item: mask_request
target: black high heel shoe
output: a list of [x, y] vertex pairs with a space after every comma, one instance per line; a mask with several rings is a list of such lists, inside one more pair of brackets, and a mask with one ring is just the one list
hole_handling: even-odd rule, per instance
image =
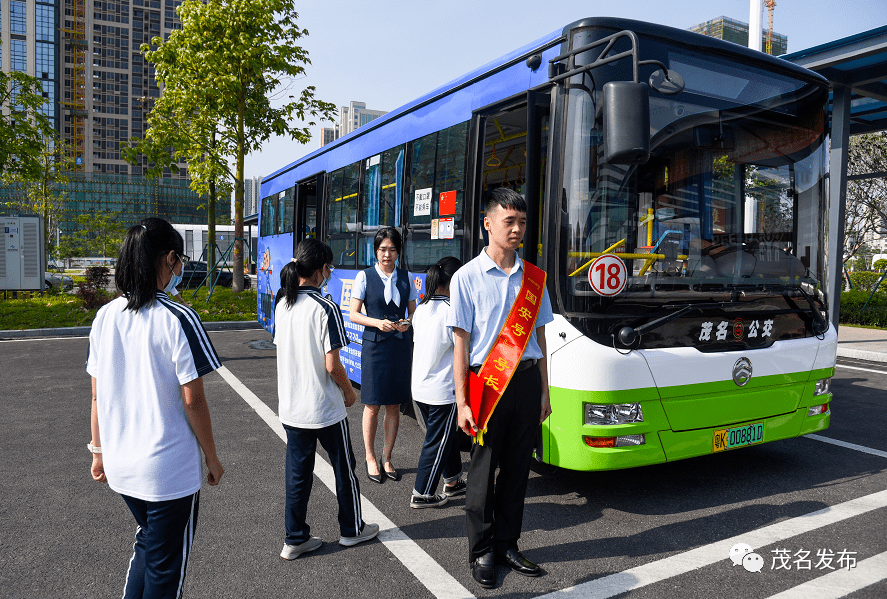
[[366, 468], [368, 479], [374, 482], [381, 485], [384, 481], [383, 473], [382, 475], [383, 470], [380, 464], [380, 472], [376, 475], [372, 475], [369, 470], [368, 464], [367, 462]]
[[381, 471], [384, 472], [385, 476], [390, 479], [394, 481], [399, 481], [401, 477], [399, 473], [395, 468], [390, 471], [386, 470], [383, 464]]

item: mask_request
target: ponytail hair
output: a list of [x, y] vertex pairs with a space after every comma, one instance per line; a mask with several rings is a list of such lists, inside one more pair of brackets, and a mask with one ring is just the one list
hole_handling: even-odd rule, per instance
[[158, 218], [147, 218], [128, 230], [121, 246], [116, 265], [115, 284], [128, 300], [125, 309], [137, 312], [144, 307], [153, 305], [158, 291], [157, 283], [162, 258], [172, 251], [179, 255], [184, 254], [184, 243], [181, 235], [166, 220]]
[[431, 298], [440, 287], [447, 288], [454, 274], [462, 265], [462, 261], [452, 256], [447, 256], [438, 261], [435, 265], [431, 266], [427, 272], [426, 279], [426, 292], [419, 305], [429, 302]]
[[287, 307], [291, 306], [296, 302], [300, 280], [309, 279], [325, 265], [332, 263], [333, 255], [331, 249], [327, 244], [314, 238], [306, 238], [297, 246], [293, 260], [281, 269], [281, 286], [284, 291]]

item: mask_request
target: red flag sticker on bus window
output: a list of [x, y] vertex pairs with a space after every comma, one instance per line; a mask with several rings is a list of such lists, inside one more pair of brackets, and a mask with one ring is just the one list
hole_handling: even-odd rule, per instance
[[455, 215], [456, 209], [457, 191], [449, 191], [445, 192], [441, 192], [439, 206], [439, 216], [450, 215]]

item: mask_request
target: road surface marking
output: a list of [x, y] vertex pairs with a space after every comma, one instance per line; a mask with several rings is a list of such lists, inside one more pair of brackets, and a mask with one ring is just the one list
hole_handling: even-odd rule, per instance
[[874, 370], [872, 369], [853, 366], [845, 365], [837, 362], [836, 367], [848, 369], [857, 370], [878, 374], [883, 375], [887, 375], [887, 371]]
[[827, 443], [862, 452], [881, 457], [887, 458], [887, 452], [870, 448], [863, 446], [830, 438], [814, 434], [808, 434], [803, 437]]
[[838, 570], [802, 584], [772, 596], [768, 599], [809, 599], [813, 596], [817, 599], [837, 599], [881, 581], [887, 578], [887, 551], [857, 563], [855, 568]]
[[[471, 598], [475, 596], [465, 588], [415, 542], [411, 539], [365, 497], [361, 495], [363, 516], [366, 521], [378, 523], [380, 527], [378, 538], [433, 595], [440, 599], [460, 599]], [[258, 414], [282, 441], [286, 442], [286, 433], [277, 415], [234, 375], [223, 365], [217, 371], [223, 378]], [[314, 475], [335, 495], [335, 476], [332, 468], [322, 456], [315, 463]]]
[[[745, 543], [754, 548], [759, 548], [876, 510], [887, 507], [887, 490], [832, 506], [798, 517], [777, 523], [704, 546], [555, 592], [543, 596], [551, 599], [562, 598], [604, 599], [652, 584], [720, 562], [729, 563], [730, 549], [737, 543]], [[605, 538], [596, 542], [605, 543]]]

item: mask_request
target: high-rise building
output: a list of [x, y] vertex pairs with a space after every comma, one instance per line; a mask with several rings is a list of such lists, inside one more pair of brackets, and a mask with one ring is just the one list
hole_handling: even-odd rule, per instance
[[370, 122], [386, 114], [388, 111], [368, 110], [363, 102], [351, 101], [349, 105], [340, 107], [339, 122], [332, 127], [321, 128], [320, 135], [320, 147], [324, 146]]
[[[244, 183], [244, 216], [250, 216], [258, 213], [260, 192], [262, 177], [255, 176], [250, 178], [245, 178]], [[233, 222], [234, 219], [234, 192], [232, 191], [231, 203], [232, 207], [231, 216]]]
[[320, 141], [320, 146], [322, 147], [334, 141], [338, 138], [338, 125], [328, 128], [321, 128]]
[[[689, 31], [732, 42], [747, 47], [749, 39], [749, 24], [723, 15], [715, 19], [690, 27]], [[787, 53], [787, 36], [774, 32], [772, 36], [772, 55], [779, 56]], [[766, 41], [767, 33], [765, 29], [762, 34], [762, 48], [767, 49]]]
[[340, 109], [340, 116], [338, 126], [338, 137], [342, 137], [350, 133], [356, 129], [386, 114], [388, 111], [368, 110], [364, 102], [351, 101], [347, 107], [343, 106]]
[[[154, 180], [144, 178], [146, 158], [134, 167], [123, 160], [121, 144], [144, 136], [147, 116], [152, 104], [160, 95], [152, 67], [141, 55], [140, 46], [156, 36], [166, 37], [181, 24], [175, 11], [182, 0], [118, 0], [87, 2], [83, 0], [0, 0], [2, 43], [0, 47], [0, 65], [4, 71], [20, 70], [36, 77], [44, 84], [44, 95], [49, 101], [45, 110], [63, 140], [71, 145], [76, 170], [69, 177], [65, 215], [59, 225], [63, 232], [73, 228], [72, 217], [85, 213], [118, 213], [121, 221], [130, 225], [147, 216], [159, 216], [178, 223], [206, 223], [205, 201], [190, 190], [187, 170], [184, 164]], [[227, 199], [217, 212], [224, 217], [229, 211]], [[12, 194], [1, 189], [0, 196]]]
[[58, 131], [59, 125], [57, 100], [59, 96], [60, 73], [59, 54], [60, 50], [59, 13], [59, 0], [1, 0], [0, 5], [0, 69], [5, 72], [19, 71], [35, 77], [40, 81], [47, 103], [43, 109], [43, 114], [51, 121], [54, 128]]

